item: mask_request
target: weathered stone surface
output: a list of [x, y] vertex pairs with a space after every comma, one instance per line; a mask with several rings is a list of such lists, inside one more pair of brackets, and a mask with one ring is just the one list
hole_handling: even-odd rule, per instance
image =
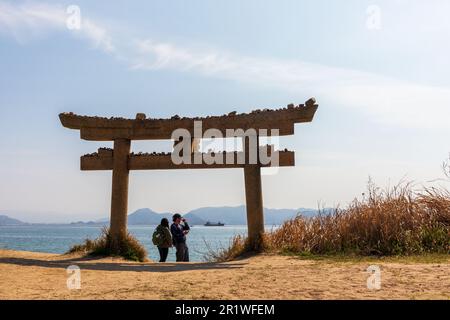
[[248, 226], [248, 241], [252, 249], [257, 250], [260, 248], [261, 242], [261, 238], [264, 232], [263, 198], [262, 197], [261, 171], [261, 167], [257, 165], [246, 165], [244, 168], [245, 194], [246, 198], [247, 222]]
[[316, 103], [316, 99], [313, 97], [311, 98], [305, 102], [305, 105], [308, 107], [314, 106]]
[[250, 113], [232, 114], [220, 116], [197, 117], [191, 118], [186, 117], [182, 118], [176, 115], [169, 119], [153, 119], [149, 118], [144, 120], [127, 119], [119, 118], [108, 118], [81, 116], [70, 113], [64, 113], [60, 114], [60, 119], [63, 125], [68, 128], [80, 130], [81, 138], [86, 140], [101, 141], [109, 141], [117, 139], [139, 140], [160, 139], [170, 139], [172, 132], [176, 129], [183, 128], [189, 131], [193, 136], [194, 125], [194, 121], [202, 121], [202, 128], [204, 131], [212, 128], [220, 130], [225, 137], [227, 129], [269, 129], [279, 129], [279, 135], [290, 135], [294, 134], [294, 123], [311, 122], [318, 107], [315, 103], [315, 99], [309, 99], [306, 105], [299, 105], [295, 107], [288, 107], [275, 110], [266, 109], [262, 111], [258, 109]]
[[126, 235], [127, 227], [128, 201], [129, 175], [128, 160], [130, 149], [130, 140], [116, 140], [114, 143], [113, 170], [112, 185], [111, 210], [110, 223], [110, 234], [113, 239], [124, 239]]
[[143, 121], [141, 120], [146, 120], [146, 116], [145, 113], [137, 113], [136, 116], [136, 120], [140, 120]]
[[[191, 164], [181, 164], [177, 165], [172, 162], [171, 153], [130, 153], [128, 160], [128, 166], [129, 170], [137, 170], [190, 169], [211, 169], [244, 168], [246, 163], [240, 164], [237, 160], [242, 153], [243, 152], [221, 152], [215, 153], [222, 156], [223, 160], [223, 164], [206, 164], [204, 161], [200, 164], [194, 164], [194, 155], [191, 156]], [[85, 171], [102, 170], [113, 170], [113, 156], [101, 156], [97, 153], [81, 156], [81, 170]], [[275, 151], [274, 157], [278, 156], [279, 162], [278, 166], [280, 167], [295, 166], [295, 153], [286, 149], [281, 151]], [[227, 164], [226, 160], [231, 153], [236, 161], [232, 164]], [[273, 164], [259, 164], [260, 167], [271, 167], [276, 166]], [[269, 146], [261, 146], [262, 149], [269, 148]], [[205, 153], [200, 154], [203, 160]], [[270, 157], [270, 151], [265, 151]]]

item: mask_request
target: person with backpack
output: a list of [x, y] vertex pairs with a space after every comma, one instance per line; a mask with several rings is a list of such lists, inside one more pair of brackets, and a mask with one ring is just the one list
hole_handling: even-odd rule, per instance
[[189, 262], [189, 253], [188, 248], [186, 244], [186, 236], [189, 232], [190, 228], [187, 222], [179, 213], [173, 215], [173, 223], [171, 226], [170, 230], [172, 234], [173, 244], [176, 249], [176, 262]]
[[163, 218], [160, 223], [157, 227], [153, 234], [152, 240], [153, 244], [157, 246], [159, 252], [160, 258], [159, 262], [165, 262], [167, 258], [170, 246], [172, 248], [172, 237], [171, 232], [169, 229], [169, 222], [167, 218]]

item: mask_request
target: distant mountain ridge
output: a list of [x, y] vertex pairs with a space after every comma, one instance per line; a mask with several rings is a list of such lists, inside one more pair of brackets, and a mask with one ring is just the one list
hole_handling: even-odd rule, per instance
[[[202, 225], [209, 221], [213, 223], [220, 222], [230, 225], [243, 225], [247, 224], [246, 207], [242, 205], [233, 207], [228, 206], [214, 207], [205, 207], [192, 210], [182, 215], [187, 219], [190, 224], [195, 225]], [[264, 208], [264, 223], [267, 225], [280, 225], [285, 221], [294, 217], [299, 214], [310, 217], [318, 214], [318, 210], [305, 208], [293, 209], [276, 209]], [[128, 225], [155, 225], [159, 224], [162, 218], [168, 218], [170, 223], [173, 213], [165, 212], [159, 213], [147, 208], [143, 208], [133, 212], [128, 215]], [[11, 225], [27, 225], [30, 224], [10, 217], [5, 215], [0, 215], [0, 226]], [[65, 223], [68, 225], [78, 226], [89, 225], [109, 225], [109, 219], [105, 218], [99, 220], [86, 222], [80, 221]], [[35, 224], [46, 224], [44, 223], [32, 223]]]
[[[196, 225], [204, 224], [208, 221], [213, 222], [221, 222], [230, 225], [245, 225], [247, 222], [245, 206], [239, 206], [235, 207], [207, 207], [195, 209], [183, 215], [191, 224]], [[294, 217], [299, 214], [310, 217], [315, 215], [319, 212], [314, 209], [298, 208], [300, 209], [274, 209], [264, 208], [264, 222], [268, 225], [277, 225], [281, 224], [285, 221]], [[168, 218], [171, 222], [172, 213], [157, 213], [147, 208], [142, 208], [128, 215], [128, 225], [159, 224], [162, 218]]]
[[[160, 224], [162, 218], [167, 218], [171, 222], [173, 213], [159, 213], [155, 212], [148, 208], [144, 208], [136, 211], [128, 215], [128, 224], [131, 225]], [[184, 215], [183, 216], [192, 224], [203, 224], [207, 222], [195, 215], [189, 213]]]
[[[236, 207], [206, 207], [193, 210], [189, 212], [186, 216], [192, 215], [207, 221], [216, 222], [222, 222], [229, 225], [243, 225], [247, 224], [246, 207], [244, 206], [240, 206]], [[312, 216], [317, 214], [317, 210], [301, 208], [297, 209], [276, 209], [264, 208], [264, 223], [267, 225], [277, 225], [281, 224], [285, 221], [294, 217], [299, 214], [306, 216]]]
[[8, 226], [19, 225], [23, 225], [28, 224], [17, 219], [11, 218], [5, 215], [0, 215], [0, 226]]

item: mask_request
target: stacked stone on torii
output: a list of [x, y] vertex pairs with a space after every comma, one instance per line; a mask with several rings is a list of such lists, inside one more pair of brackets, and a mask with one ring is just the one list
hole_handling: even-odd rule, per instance
[[[113, 141], [113, 149], [100, 148], [97, 153], [81, 156], [81, 170], [112, 170], [112, 191], [110, 221], [110, 233], [113, 241], [125, 236], [127, 229], [129, 170], [196, 169], [207, 169], [244, 168], [244, 173], [249, 246], [255, 249], [259, 247], [264, 229], [263, 204], [261, 182], [261, 167], [281, 166], [295, 166], [294, 151], [274, 151], [268, 146], [259, 146], [259, 136], [273, 134], [273, 130], [278, 130], [277, 136], [294, 135], [294, 123], [311, 122], [318, 107], [313, 97], [306, 102], [295, 107], [292, 103], [285, 108], [274, 110], [257, 110], [250, 113], [239, 114], [235, 112], [222, 116], [197, 117], [193, 118], [175, 116], [170, 119], [147, 119], [143, 113], [137, 114], [136, 119], [112, 118], [81, 116], [70, 113], [63, 113], [59, 115], [62, 125], [67, 128], [79, 130], [81, 139], [92, 141]], [[197, 121], [201, 121], [202, 130], [215, 129], [221, 132], [223, 137], [227, 137], [227, 129], [240, 129], [244, 132], [243, 139], [243, 150], [239, 152], [225, 152], [214, 155], [221, 156], [225, 159], [236, 159], [231, 163], [225, 160], [217, 163], [195, 162], [176, 164], [172, 161], [172, 153], [130, 154], [131, 140], [153, 140], [172, 139], [173, 132], [177, 129], [186, 129], [194, 138], [194, 128]], [[250, 138], [255, 138], [258, 148], [268, 148], [278, 156], [278, 163], [262, 163], [258, 157], [255, 162], [249, 161], [250, 155]], [[199, 155], [193, 148], [191, 158]], [[238, 161], [239, 156], [245, 161]]]

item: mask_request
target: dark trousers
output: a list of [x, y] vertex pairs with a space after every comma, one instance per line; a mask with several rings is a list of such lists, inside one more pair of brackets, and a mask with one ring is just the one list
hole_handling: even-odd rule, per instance
[[178, 243], [175, 245], [176, 249], [176, 261], [179, 262], [189, 262], [189, 251], [187, 246], [185, 242], [181, 243]]
[[169, 248], [164, 248], [158, 247], [159, 254], [160, 256], [160, 261], [158, 262], [165, 262], [167, 258], [169, 250]]

